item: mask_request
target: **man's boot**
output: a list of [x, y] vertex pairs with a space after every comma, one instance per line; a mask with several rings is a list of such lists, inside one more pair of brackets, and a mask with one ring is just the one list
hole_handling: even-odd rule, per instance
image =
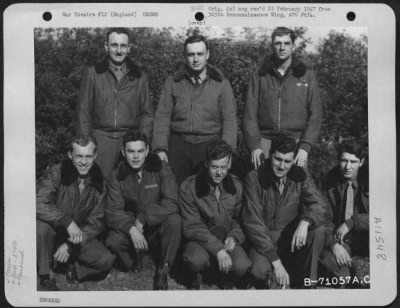
[[154, 278], [153, 285], [153, 289], [156, 290], [168, 290], [168, 276], [170, 268], [168, 263], [164, 263], [161, 267], [157, 267], [156, 272]]

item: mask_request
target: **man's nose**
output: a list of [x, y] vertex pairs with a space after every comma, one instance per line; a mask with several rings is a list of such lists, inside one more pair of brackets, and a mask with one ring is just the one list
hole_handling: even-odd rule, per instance
[[83, 157], [81, 161], [82, 164], [85, 165], [87, 164], [88, 160], [86, 157]]

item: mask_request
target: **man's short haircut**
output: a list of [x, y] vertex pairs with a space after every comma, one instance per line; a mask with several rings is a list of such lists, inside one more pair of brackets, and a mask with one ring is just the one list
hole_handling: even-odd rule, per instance
[[276, 36], [282, 36], [289, 35], [292, 41], [292, 43], [294, 43], [296, 39], [296, 35], [293, 30], [290, 29], [286, 27], [277, 27], [272, 33], [271, 38], [273, 43]]
[[213, 141], [207, 146], [205, 153], [205, 159], [207, 163], [211, 162], [213, 160], [218, 160], [223, 158], [227, 156], [231, 157], [233, 153], [232, 147], [223, 140], [221, 139], [217, 139]]
[[343, 152], [349, 153], [354, 155], [361, 160], [367, 156], [367, 152], [366, 148], [363, 143], [358, 141], [354, 139], [349, 139], [351, 140], [345, 140], [340, 144], [339, 145], [337, 149], [338, 158], [340, 159], [342, 154], [345, 153]]
[[130, 37], [129, 30], [127, 28], [119, 27], [112, 27], [114, 28], [109, 28], [106, 34], [106, 42], [108, 43], [110, 35], [113, 33], [122, 34], [126, 34], [128, 37], [128, 41], [130, 41]]
[[73, 144], [77, 144], [80, 146], [84, 147], [88, 145], [91, 141], [95, 146], [95, 153], [97, 149], [97, 142], [95, 138], [93, 136], [89, 135], [77, 135], [70, 138], [69, 146], [68, 151], [72, 152], [73, 150]]
[[285, 137], [281, 136], [283, 137], [277, 137], [272, 140], [271, 144], [270, 153], [270, 157], [276, 151], [285, 154], [292, 152], [296, 154], [297, 147], [297, 143], [295, 139], [289, 137]]
[[186, 53], [186, 46], [189, 44], [200, 42], [204, 42], [207, 51], [209, 50], [209, 46], [207, 41], [205, 37], [201, 35], [192, 35], [185, 40], [184, 45], [184, 53]]
[[123, 143], [122, 144], [124, 149], [126, 145], [129, 142], [141, 141], [145, 143], [146, 147], [150, 146], [149, 145], [148, 139], [147, 136], [138, 130], [137, 129], [131, 130], [130, 130], [124, 135], [123, 139]]

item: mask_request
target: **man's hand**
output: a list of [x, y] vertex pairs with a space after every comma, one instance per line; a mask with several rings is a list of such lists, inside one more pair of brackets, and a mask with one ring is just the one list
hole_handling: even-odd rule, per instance
[[308, 152], [303, 149], [299, 149], [296, 156], [294, 161], [296, 165], [300, 167], [304, 167], [307, 161], [308, 157]]
[[67, 231], [69, 235], [69, 236], [68, 240], [74, 244], [78, 244], [82, 242], [83, 240], [83, 233], [76, 223], [73, 220], [67, 228]]
[[258, 169], [262, 162], [261, 155], [262, 157], [263, 151], [260, 149], [256, 149], [252, 151], [251, 155], [251, 159], [255, 169]]
[[135, 248], [135, 249], [145, 251], [147, 251], [148, 247], [147, 241], [146, 240], [143, 234], [134, 226], [133, 225], [129, 231], [132, 242]]
[[140, 219], [136, 219], [135, 222], [135, 226], [139, 231], [139, 232], [143, 233], [144, 231], [144, 225], [138, 220]]
[[69, 258], [70, 254], [68, 245], [66, 244], [68, 243], [64, 243], [60, 245], [57, 250], [54, 254], [53, 256], [56, 261], [62, 263], [66, 263]]
[[311, 224], [307, 221], [303, 220], [301, 220], [298, 225], [294, 233], [291, 244], [291, 252], [293, 253], [295, 248], [299, 249], [303, 247], [306, 243], [307, 236], [309, 224]]
[[343, 241], [345, 236], [349, 231], [349, 230], [346, 224], [344, 223], [342, 223], [336, 231], [335, 233], [335, 237], [338, 242], [342, 245], [343, 245]]
[[343, 246], [338, 243], [335, 243], [332, 248], [332, 251], [334, 255], [339, 266], [351, 266], [351, 263], [352, 259], [348, 252]]
[[217, 259], [220, 271], [226, 274], [230, 271], [232, 266], [232, 262], [231, 258], [225, 249], [221, 249], [221, 250], [217, 252]]
[[278, 259], [274, 261], [273, 260], [272, 264], [274, 268], [274, 273], [278, 283], [280, 286], [284, 286], [285, 287], [290, 285], [290, 281], [289, 276], [286, 270], [282, 264], [280, 259]]
[[168, 162], [168, 157], [166, 152], [164, 151], [161, 151], [157, 152], [157, 154], [162, 161]]
[[224, 243], [224, 249], [228, 252], [230, 252], [234, 250], [236, 246], [236, 242], [234, 238], [232, 237], [227, 237]]

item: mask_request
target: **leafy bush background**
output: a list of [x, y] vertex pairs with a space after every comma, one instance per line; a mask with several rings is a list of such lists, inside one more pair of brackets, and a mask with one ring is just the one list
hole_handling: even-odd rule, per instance
[[[104, 41], [106, 29], [102, 28], [36, 28], [35, 33], [35, 90], [36, 142], [36, 173], [38, 178], [46, 166], [56, 163], [64, 159], [67, 148], [67, 140], [74, 132], [75, 107], [77, 103], [80, 81], [83, 71], [87, 65], [92, 65], [104, 57]], [[330, 31], [327, 36], [318, 42], [314, 52], [306, 52], [306, 46], [312, 42], [307, 35], [307, 28], [296, 28], [295, 32], [301, 40], [297, 44], [296, 55], [308, 64], [315, 72], [318, 78], [323, 106], [323, 120], [320, 143], [313, 147], [310, 158], [309, 167], [312, 175], [318, 181], [324, 173], [336, 163], [335, 147], [342, 138], [356, 138], [368, 142], [367, 53], [367, 36], [355, 38], [344, 32]], [[150, 88], [154, 107], [156, 108], [163, 83], [182, 63], [183, 42], [188, 35], [197, 32], [208, 37], [210, 48], [210, 62], [218, 67], [230, 81], [236, 98], [238, 123], [241, 127], [246, 91], [250, 75], [270, 52], [269, 32], [273, 29], [263, 28], [227, 28], [222, 29], [206, 28], [130, 28], [133, 46], [130, 57], [140, 64], [149, 76]], [[238, 154], [245, 159], [249, 159], [249, 153], [243, 141], [242, 133], [240, 128], [238, 138]]]

